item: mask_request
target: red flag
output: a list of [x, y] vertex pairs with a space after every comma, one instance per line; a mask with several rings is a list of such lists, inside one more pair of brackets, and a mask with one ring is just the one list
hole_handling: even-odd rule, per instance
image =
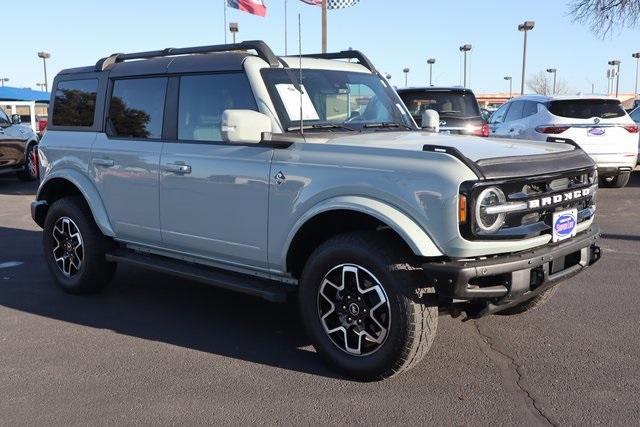
[[266, 15], [267, 8], [263, 1], [264, 0], [227, 0], [227, 5], [232, 8], [247, 12], [256, 15], [263, 17]]

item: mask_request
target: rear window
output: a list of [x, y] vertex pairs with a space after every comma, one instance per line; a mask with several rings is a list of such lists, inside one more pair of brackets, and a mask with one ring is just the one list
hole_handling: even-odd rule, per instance
[[55, 93], [52, 122], [56, 126], [83, 127], [93, 127], [96, 103], [96, 97], [98, 85], [98, 79], [86, 79], [84, 80], [70, 80], [59, 82], [56, 88]]
[[467, 118], [474, 118], [480, 116], [480, 110], [475, 96], [471, 92], [443, 91], [422, 91], [410, 92], [404, 91], [399, 94], [405, 104], [414, 118], [419, 120], [424, 110], [431, 109], [437, 111], [439, 115], [444, 117]]
[[167, 77], [159, 78], [139, 78], [114, 81], [109, 111], [109, 135], [126, 138], [160, 139], [162, 132]]
[[619, 101], [615, 100], [591, 99], [582, 99], [580, 100], [565, 100], [551, 101], [548, 106], [548, 110], [554, 115], [562, 117], [580, 119], [588, 119], [596, 117], [605, 119], [608, 118], [615, 118], [625, 116], [626, 112], [622, 107]]

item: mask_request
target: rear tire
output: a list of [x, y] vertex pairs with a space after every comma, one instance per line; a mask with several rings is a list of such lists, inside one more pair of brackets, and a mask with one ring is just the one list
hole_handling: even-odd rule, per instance
[[364, 381], [379, 380], [393, 376], [417, 365], [432, 345], [436, 333], [438, 318], [438, 309], [435, 294], [426, 294], [424, 273], [408, 264], [412, 256], [403, 248], [376, 232], [355, 232], [337, 236], [327, 241], [315, 250], [305, 265], [300, 281], [299, 304], [303, 322], [316, 350], [328, 365], [349, 376]]
[[38, 179], [37, 150], [37, 144], [33, 143], [27, 148], [24, 170], [17, 173], [18, 179], [22, 181], [33, 181]]
[[85, 201], [78, 195], [57, 200], [49, 209], [46, 216], [43, 232], [43, 241], [44, 253], [47, 265], [57, 284], [66, 292], [73, 294], [85, 294], [96, 293], [112, 280], [117, 264], [106, 261], [105, 254], [113, 246], [113, 242], [104, 236], [95, 223], [92, 215]]
[[619, 173], [617, 176], [608, 177], [604, 177], [600, 178], [600, 186], [606, 188], [621, 188], [625, 187], [628, 183], [630, 179], [630, 172]]
[[557, 291], [558, 286], [556, 285], [533, 298], [520, 304], [515, 306], [496, 313], [496, 315], [501, 315], [505, 316], [514, 315], [520, 314], [540, 307], [546, 304]]

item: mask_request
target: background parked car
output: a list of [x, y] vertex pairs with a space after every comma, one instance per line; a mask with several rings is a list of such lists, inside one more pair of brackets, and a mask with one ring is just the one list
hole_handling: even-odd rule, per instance
[[398, 93], [412, 115], [417, 124], [421, 126], [422, 119], [421, 115], [424, 110], [431, 109], [437, 111], [440, 116], [440, 133], [475, 135], [485, 137], [489, 135], [489, 130], [485, 120], [482, 116], [476, 97], [470, 89], [458, 87], [425, 87], [419, 88], [398, 89]]
[[638, 126], [625, 111], [617, 99], [606, 97], [552, 97], [540, 95], [527, 95], [509, 100], [493, 114], [489, 121], [490, 136], [508, 138], [556, 142], [566, 142], [578, 145], [590, 155], [597, 163], [602, 187], [624, 187], [628, 182], [631, 170], [636, 166], [638, 151]]
[[20, 117], [17, 113], [10, 117], [0, 108], [0, 174], [11, 173], [16, 173], [19, 178], [26, 181], [37, 179], [38, 175], [37, 158], [36, 149], [38, 141], [36, 134], [31, 128], [20, 124]]
[[[638, 107], [630, 113], [630, 116], [634, 121], [637, 125], [640, 125], [640, 107]], [[637, 164], [640, 164], [640, 136], [639, 138], [639, 142], [638, 146], [639, 152], [637, 160]]]

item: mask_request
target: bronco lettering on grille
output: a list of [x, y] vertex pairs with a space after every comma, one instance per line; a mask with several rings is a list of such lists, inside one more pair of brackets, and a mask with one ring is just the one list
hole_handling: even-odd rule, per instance
[[584, 197], [590, 196], [590, 188], [584, 188], [586, 189], [577, 190], [569, 192], [557, 194], [552, 196], [529, 200], [528, 203], [528, 209], [537, 209], [537, 208], [555, 205], [560, 203], [575, 200]]

